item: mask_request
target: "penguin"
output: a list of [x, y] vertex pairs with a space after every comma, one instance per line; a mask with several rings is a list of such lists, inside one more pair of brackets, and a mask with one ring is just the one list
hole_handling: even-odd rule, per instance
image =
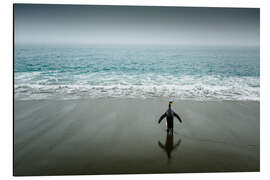
[[159, 124], [166, 116], [167, 122], [167, 132], [171, 131], [172, 133], [173, 131], [173, 120], [174, 116], [178, 119], [181, 124], [182, 122], [182, 121], [178, 114], [174, 112], [171, 108], [171, 106], [173, 102], [171, 101], [170, 101], [168, 106], [169, 106], [167, 111], [161, 116], [158, 122]]

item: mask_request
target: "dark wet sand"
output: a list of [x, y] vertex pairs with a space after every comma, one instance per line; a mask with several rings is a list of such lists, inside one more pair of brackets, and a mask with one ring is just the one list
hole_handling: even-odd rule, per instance
[[15, 101], [14, 108], [14, 175], [68, 175], [83, 174], [162, 173], [207, 172], [259, 171], [260, 167], [259, 128], [259, 102], [245, 101], [204, 102], [190, 101], [176, 101], [172, 107], [183, 119], [182, 125], [175, 119], [175, 131], [173, 136], [167, 135], [164, 120], [161, 124], [157, 123], [159, 116], [167, 109], [167, 101], [161, 100], [110, 99], [96, 99], [96, 100], [20, 101]]

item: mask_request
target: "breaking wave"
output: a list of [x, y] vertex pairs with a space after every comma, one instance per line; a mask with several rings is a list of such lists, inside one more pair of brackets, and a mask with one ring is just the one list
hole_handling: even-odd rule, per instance
[[55, 76], [48, 78], [39, 79], [40, 75], [39, 73], [17, 73], [15, 76], [15, 84], [14, 88], [15, 94], [15, 99], [27, 100], [32, 99], [80, 99], [112, 97], [113, 98], [155, 98], [160, 97], [178, 99], [207, 100], [251, 100], [258, 101], [260, 97], [260, 84], [259, 77], [232, 77], [210, 76], [184, 76], [178, 77], [170, 75], [141, 74], [137, 75], [105, 74], [95, 73], [83, 75], [75, 75], [68, 78], [68, 82], [65, 82], [61, 77]]

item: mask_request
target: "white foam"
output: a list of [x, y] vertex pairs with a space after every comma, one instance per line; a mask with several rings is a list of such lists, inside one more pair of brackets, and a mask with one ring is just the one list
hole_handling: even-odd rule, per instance
[[[142, 75], [136, 75], [132, 76], [125, 76], [123, 81], [117, 80], [118, 76], [111, 76], [103, 77], [103, 83], [101, 79], [95, 80], [96, 85], [92, 85], [93, 81], [80, 80], [83, 79], [87, 79], [85, 75], [80, 78], [77, 78], [76, 84], [45, 85], [41, 83], [37, 84], [23, 83], [27, 81], [21, 81], [21, 83], [15, 83], [15, 99], [69, 99], [92, 98], [111, 97], [126, 98], [148, 98], [165, 97], [177, 99], [209, 100], [253, 100], [258, 101], [260, 97], [260, 83], [258, 77], [232, 77], [224, 78], [216, 76], [205, 76], [201, 77], [187, 76], [180, 77], [170, 76], [160, 76], [162, 75], [154, 76], [150, 75], [143, 78]], [[90, 77], [94, 78], [96, 75], [91, 74], [88, 78]]]

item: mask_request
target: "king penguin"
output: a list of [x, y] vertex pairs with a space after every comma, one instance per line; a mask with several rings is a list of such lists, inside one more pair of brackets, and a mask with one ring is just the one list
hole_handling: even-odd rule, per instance
[[182, 122], [182, 121], [178, 114], [173, 111], [171, 107], [171, 106], [173, 103], [174, 102], [170, 101], [168, 106], [169, 106], [167, 111], [161, 116], [158, 122], [159, 124], [166, 116], [167, 122], [167, 132], [171, 131], [172, 133], [173, 131], [173, 120], [174, 116], [178, 119], [181, 124]]

